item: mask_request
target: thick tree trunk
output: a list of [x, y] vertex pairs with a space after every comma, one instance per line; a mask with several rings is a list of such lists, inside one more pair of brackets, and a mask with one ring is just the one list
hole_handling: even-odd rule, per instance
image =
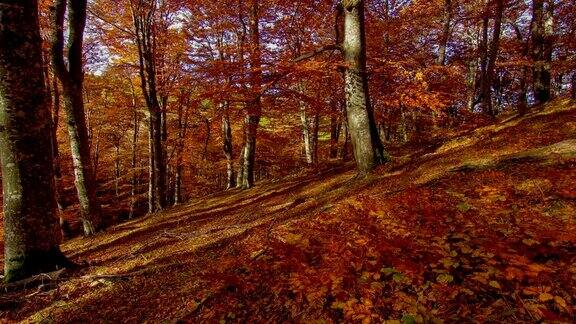
[[222, 126], [223, 148], [223, 152], [226, 158], [227, 165], [226, 186], [227, 190], [234, 188], [236, 185], [236, 180], [234, 171], [233, 158], [233, 143], [232, 130], [229, 117], [227, 103], [225, 103], [224, 106], [225, 111], [222, 117]]
[[444, 0], [443, 15], [443, 25], [442, 32], [440, 40], [439, 53], [437, 61], [437, 65], [446, 65], [446, 56], [448, 43], [450, 39], [450, 32], [452, 16], [452, 5], [451, 0]]
[[251, 89], [255, 98], [248, 103], [247, 111], [247, 115], [245, 119], [245, 143], [241, 163], [243, 164], [241, 173], [239, 173], [241, 180], [237, 185], [244, 189], [248, 189], [254, 187], [254, 177], [257, 136], [257, 132], [260, 120], [261, 112], [261, 96], [262, 70], [259, 23], [259, 0], [252, 0], [250, 14], [249, 24], [251, 43], [250, 59], [251, 67]]
[[54, 166], [53, 166], [51, 117], [42, 69], [41, 40], [38, 19], [38, 4], [36, 0], [0, 1], [0, 154], [1, 158], [4, 207], [4, 244], [5, 248], [4, 267], [4, 280], [8, 282], [19, 280], [38, 273], [54, 271], [61, 266], [67, 266], [71, 264], [61, 252], [59, 246], [61, 239], [55, 195]]
[[165, 119], [165, 111], [161, 106], [158, 98], [157, 81], [157, 72], [155, 50], [155, 46], [156, 42], [154, 32], [156, 6], [156, 2], [148, 2], [141, 0], [130, 0], [133, 21], [135, 29], [136, 43], [138, 48], [139, 66], [139, 71], [142, 90], [149, 113], [149, 117], [150, 161], [149, 166], [150, 170], [149, 201], [149, 213], [157, 212], [163, 209], [166, 203], [166, 168], [164, 140], [166, 137], [164, 123]]
[[364, 0], [347, 0], [343, 2], [344, 20], [344, 42], [343, 46], [345, 59], [347, 66], [345, 77], [346, 108], [348, 117], [348, 126], [359, 175], [366, 175], [385, 160], [382, 144], [377, 134], [376, 126], [374, 122], [369, 100], [366, 70], [366, 56], [364, 22]]
[[[534, 96], [537, 102], [541, 104], [548, 102], [551, 98], [551, 66], [553, 46], [553, 7], [553, 0], [533, 0], [533, 5], [532, 10], [533, 18], [531, 27], [532, 37], [532, 58], [534, 62], [533, 74], [534, 90]], [[546, 3], [546, 7], [543, 5]]]
[[86, 1], [71, 1], [68, 10], [68, 64], [66, 65], [64, 59], [64, 18], [66, 11], [66, 0], [57, 0], [55, 7], [53, 19], [52, 60], [55, 71], [63, 86], [64, 109], [66, 113], [67, 124], [75, 175], [75, 183], [80, 204], [81, 218], [85, 235], [93, 235], [99, 229], [101, 213], [96, 191], [95, 174], [91, 163], [90, 146], [84, 109], [83, 86], [84, 73], [83, 68], [83, 35], [86, 22]]

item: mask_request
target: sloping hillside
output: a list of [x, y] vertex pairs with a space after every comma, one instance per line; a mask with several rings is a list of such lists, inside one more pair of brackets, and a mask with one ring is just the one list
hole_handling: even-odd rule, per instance
[[523, 118], [511, 118], [448, 141], [433, 151], [423, 151], [411, 156], [398, 157], [367, 179], [356, 179], [351, 165], [302, 177], [260, 184], [255, 190], [226, 192], [200, 199], [162, 213], [119, 225], [93, 238], [68, 240], [62, 248], [72, 259], [86, 266], [25, 290], [0, 295], [0, 317], [7, 321], [50, 322], [118, 321], [127, 322], [158, 321], [301, 321], [415, 323], [464, 320], [506, 322], [550, 320], [573, 322], [576, 286], [576, 109], [573, 102], [561, 100]]

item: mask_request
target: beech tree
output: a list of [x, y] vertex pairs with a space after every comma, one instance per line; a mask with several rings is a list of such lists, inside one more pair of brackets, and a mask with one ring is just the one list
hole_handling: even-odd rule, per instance
[[152, 213], [163, 209], [166, 204], [166, 174], [165, 147], [162, 140], [163, 126], [162, 110], [160, 104], [158, 90], [157, 76], [156, 53], [155, 17], [157, 8], [156, 2], [150, 2], [142, 0], [130, 0], [130, 7], [133, 19], [135, 34], [135, 40], [138, 48], [139, 70], [142, 92], [144, 96], [149, 115], [149, 212]]
[[[67, 126], [74, 167], [75, 183], [81, 211], [81, 218], [85, 235], [93, 235], [99, 229], [101, 213], [96, 191], [95, 173], [91, 159], [89, 139], [84, 108], [83, 87], [84, 76], [83, 63], [83, 38], [86, 21], [87, 0], [74, 1], [56, 0], [53, 8], [52, 27], [53, 31], [52, 42], [52, 62], [55, 73], [62, 84], [64, 104], [67, 120]], [[68, 11], [67, 59], [67, 63], [64, 58], [64, 29], [65, 15]]]
[[262, 74], [262, 64], [260, 38], [260, 9], [259, 0], [251, 0], [249, 4], [249, 12], [250, 54], [249, 52], [251, 69], [250, 82], [252, 97], [247, 104], [245, 123], [245, 133], [244, 146], [240, 158], [240, 167], [237, 186], [247, 190], [254, 186], [254, 171], [256, 155], [257, 132], [260, 120], [262, 108], [261, 100]]
[[345, 78], [346, 109], [348, 118], [348, 129], [350, 133], [358, 171], [361, 175], [365, 175], [372, 171], [375, 167], [385, 161], [386, 157], [383, 146], [377, 131], [372, 110], [370, 104], [368, 83], [366, 67], [366, 40], [364, 20], [364, 0], [345, 0], [341, 2], [344, 15], [344, 31], [343, 48], [346, 65]]
[[58, 223], [58, 214], [55, 196], [55, 187], [52, 145], [52, 120], [44, 78], [38, 17], [38, 4], [36, 0], [8, 1], [2, 0], [0, 4], [0, 152], [1, 156], [4, 209], [4, 236], [5, 242], [4, 275], [5, 281], [12, 282], [38, 273], [52, 271], [71, 264], [61, 252], [59, 246], [61, 239]]

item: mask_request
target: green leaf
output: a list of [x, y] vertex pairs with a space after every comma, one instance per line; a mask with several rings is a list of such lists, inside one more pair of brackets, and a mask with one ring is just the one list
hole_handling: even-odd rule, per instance
[[417, 323], [416, 318], [412, 315], [407, 315], [409, 314], [402, 316], [401, 322], [404, 324], [415, 324]]
[[387, 276], [397, 272], [398, 271], [394, 268], [382, 268], [381, 271], [383, 274]]
[[466, 213], [472, 209], [472, 206], [470, 205], [466, 202], [461, 202], [461, 203], [457, 205], [458, 210], [463, 213]]
[[454, 281], [454, 277], [452, 275], [448, 274], [440, 274], [439, 276], [438, 274], [437, 280], [439, 283], [448, 284], [453, 282]]
[[491, 281], [490, 280], [489, 285], [492, 287], [497, 289], [501, 289], [501, 285], [496, 281]]
[[398, 282], [396, 283], [400, 283], [404, 281], [405, 281], [406, 277], [401, 273], [395, 273], [392, 277], [393, 281]]

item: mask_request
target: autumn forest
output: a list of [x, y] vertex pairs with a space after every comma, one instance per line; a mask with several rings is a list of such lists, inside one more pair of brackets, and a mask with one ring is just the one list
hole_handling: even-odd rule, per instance
[[576, 3], [571, 0], [0, 0], [0, 148], [3, 208], [0, 241], [1, 248], [0, 322], [51, 323], [106, 322], [243, 323], [510, 323], [576, 323]]

